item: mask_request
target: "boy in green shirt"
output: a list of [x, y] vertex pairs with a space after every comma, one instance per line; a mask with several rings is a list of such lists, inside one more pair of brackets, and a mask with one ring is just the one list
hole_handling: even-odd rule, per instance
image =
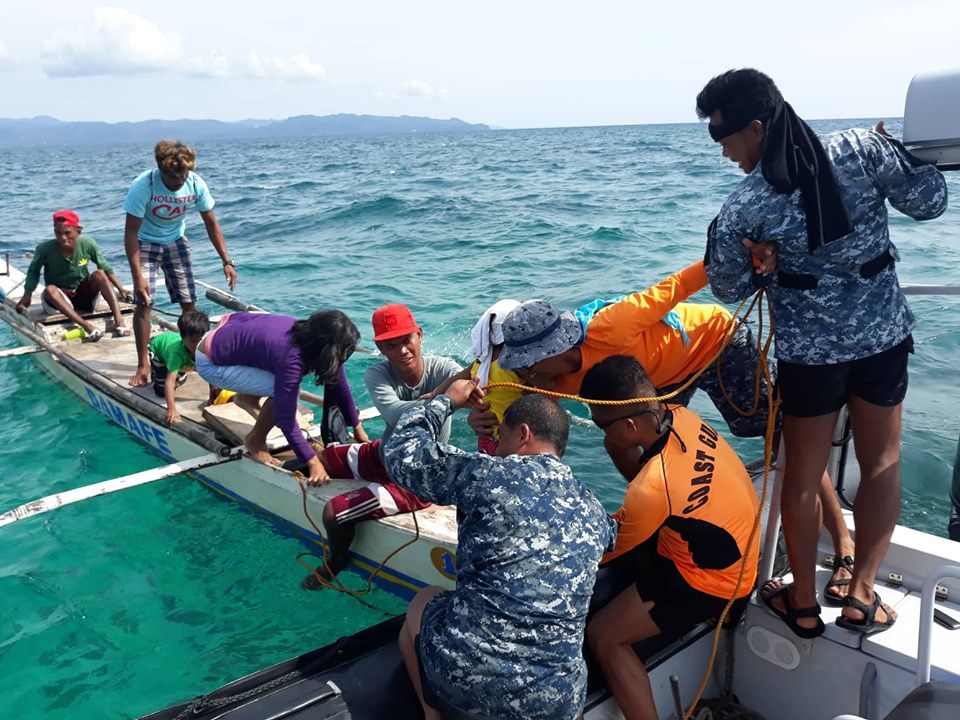
[[[41, 295], [41, 303], [47, 313], [61, 312], [85, 331], [87, 341], [98, 342], [103, 333], [79, 314], [96, 311], [98, 295], [103, 295], [111, 310], [115, 321], [114, 334], [118, 336], [130, 336], [130, 331], [125, 325], [117, 299], [109, 285], [115, 286], [121, 298], [128, 300], [133, 297], [122, 286], [92, 237], [80, 234], [82, 229], [77, 213], [69, 210], [60, 210], [53, 214], [55, 239], [41, 243], [36, 248], [34, 257], [28, 269], [22, 297], [15, 307], [20, 314], [32, 303], [32, 294], [39, 282], [41, 268], [44, 275], [45, 288]], [[97, 270], [91, 274], [87, 265], [91, 261], [97, 266]]]
[[165, 332], [154, 337], [149, 344], [151, 372], [153, 389], [157, 396], [165, 397], [167, 408], [166, 421], [169, 426], [182, 419], [175, 404], [175, 389], [186, 380], [185, 372], [196, 368], [196, 348], [202, 338], [209, 330], [209, 320], [206, 314], [198, 310], [183, 312], [177, 323], [179, 332]]

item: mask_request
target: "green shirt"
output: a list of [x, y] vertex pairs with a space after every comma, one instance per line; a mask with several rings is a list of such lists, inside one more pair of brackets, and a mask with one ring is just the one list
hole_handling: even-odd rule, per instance
[[31, 295], [38, 285], [41, 267], [43, 271], [45, 284], [73, 291], [89, 276], [88, 262], [92, 262], [109, 276], [113, 274], [113, 270], [100, 251], [95, 240], [91, 236], [81, 235], [77, 238], [72, 258], [65, 258], [60, 252], [59, 246], [56, 240], [50, 240], [39, 244], [36, 248], [34, 256], [28, 269], [23, 291], [24, 295]]
[[149, 350], [163, 362], [169, 372], [177, 373], [183, 370], [195, 368], [195, 360], [190, 355], [178, 332], [165, 332], [154, 337], [149, 344]]

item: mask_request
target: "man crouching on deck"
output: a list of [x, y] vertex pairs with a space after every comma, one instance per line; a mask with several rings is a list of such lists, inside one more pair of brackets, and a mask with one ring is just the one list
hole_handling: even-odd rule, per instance
[[[635, 452], [641, 469], [628, 486], [623, 506], [614, 516], [620, 525], [615, 549], [603, 559], [626, 563], [636, 584], [621, 592], [592, 618], [586, 634], [589, 647], [602, 669], [609, 688], [625, 717], [631, 720], [658, 720], [649, 677], [631, 645], [659, 634], [674, 640], [703, 620], [719, 617], [731, 596], [739, 598], [730, 611], [738, 616], [753, 588], [757, 571], [758, 553], [756, 541], [750, 555], [745, 555], [759, 503], [741, 459], [718, 433], [691, 410], [655, 401], [616, 406], [591, 405], [592, 420], [604, 433], [607, 447]], [[583, 378], [581, 397], [599, 400], [625, 400], [654, 397], [657, 391], [637, 360], [626, 356], [611, 356], [590, 369]]]
[[524, 396], [509, 407], [501, 423], [498, 457], [466, 452], [437, 441], [446, 420], [457, 410], [482, 398], [476, 379], [455, 381], [444, 394], [406, 410], [384, 448], [387, 471], [397, 484], [432, 502], [458, 506], [457, 588], [451, 593], [433, 585], [420, 591], [410, 604], [400, 636], [400, 648], [428, 720], [453, 717], [568, 720], [579, 716], [586, 695], [586, 669], [581, 650], [585, 620], [600, 557], [616, 536], [615, 524], [592, 493], [560, 461], [570, 432], [566, 414], [555, 402], [539, 395]]

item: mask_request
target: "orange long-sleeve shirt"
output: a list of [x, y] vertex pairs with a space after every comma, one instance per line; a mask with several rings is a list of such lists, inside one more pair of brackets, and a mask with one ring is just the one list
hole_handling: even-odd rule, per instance
[[[641, 292], [634, 293], [599, 311], [588, 324], [585, 339], [581, 347], [582, 361], [580, 371], [557, 377], [555, 390], [573, 394], [579, 392], [583, 377], [590, 368], [610, 355], [629, 355], [638, 360], [656, 387], [660, 388], [680, 382], [713, 360], [734, 318], [727, 310], [717, 305], [687, 303], [682, 302], [707, 285], [707, 277], [702, 260]], [[675, 310], [682, 320], [690, 343], [685, 345], [680, 333], [661, 321], [670, 310]]]

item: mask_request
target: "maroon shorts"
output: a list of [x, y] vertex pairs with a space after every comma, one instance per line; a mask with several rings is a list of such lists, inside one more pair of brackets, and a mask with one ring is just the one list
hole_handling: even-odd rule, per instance
[[[69, 290], [64, 288], [60, 288], [70, 301], [74, 309], [81, 313], [89, 313], [95, 311], [97, 306], [100, 291], [94, 284], [88, 275], [74, 290]], [[60, 311], [52, 305], [44, 298], [45, 291], [41, 295], [41, 302], [45, 311], [49, 314], [53, 314]]]
[[499, 441], [488, 437], [478, 437], [478, 451], [491, 456], [497, 456], [497, 449], [499, 445]]
[[379, 454], [380, 440], [367, 443], [329, 446], [324, 451], [324, 464], [332, 478], [350, 478], [370, 481], [368, 485], [334, 497], [329, 502], [339, 525], [348, 527], [357, 523], [402, 513], [408, 513], [428, 507], [430, 503], [423, 501], [412, 493], [398, 486], [390, 480]]

